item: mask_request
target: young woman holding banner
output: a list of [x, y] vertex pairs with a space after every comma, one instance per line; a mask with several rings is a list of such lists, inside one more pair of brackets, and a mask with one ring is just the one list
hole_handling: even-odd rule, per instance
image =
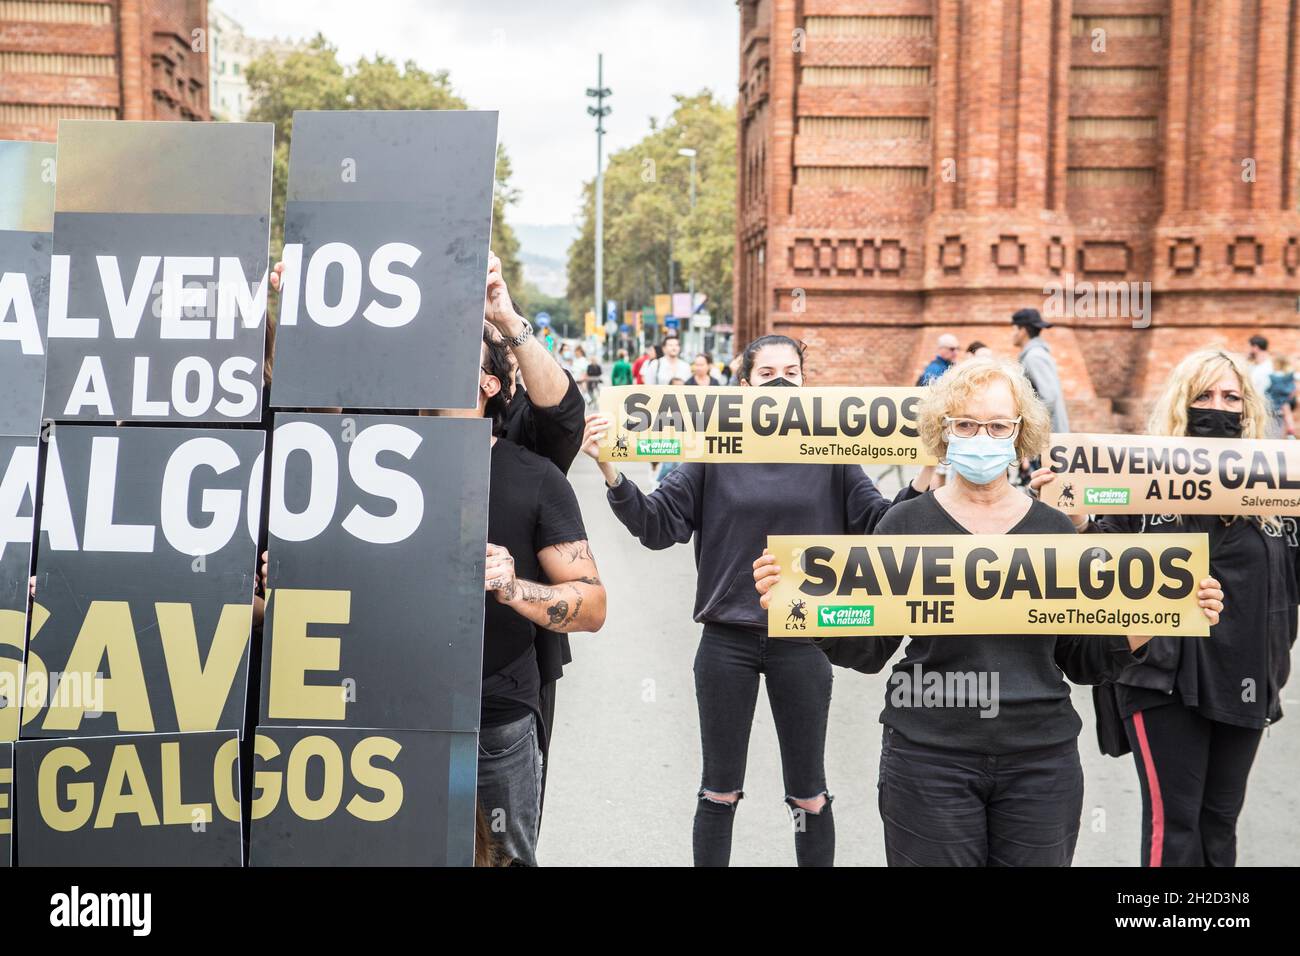
[[[1082, 723], [1071, 705], [1068, 681], [1096, 684], [1135, 662], [1147, 637], [1008, 635], [914, 637], [891, 675], [886, 701], [878, 787], [888, 865], [1068, 865], [1072, 859], [1082, 811], [1083, 776], [1076, 742]], [[1073, 534], [1071, 522], [1059, 512], [1029, 497], [1008, 482], [1008, 466], [1039, 451], [1049, 437], [1050, 417], [1018, 364], [997, 358], [973, 358], [951, 369], [933, 384], [918, 410], [920, 436], [930, 451], [952, 465], [952, 479], [941, 488], [895, 506], [876, 524], [876, 534]], [[860, 637], [825, 639], [820, 645], [833, 662], [871, 674], [880, 671], [900, 646], [902, 637]], [[766, 551], [754, 564], [753, 577], [764, 608], [782, 570]], [[915, 694], [899, 692], [919, 678], [925, 687], [942, 686], [944, 699], [937, 705], [915, 707]], [[1216, 581], [1202, 581], [1199, 602], [1213, 622], [1222, 604]], [[969, 674], [994, 689], [990, 700], [968, 701]]]
[[[1091, 521], [1087, 515], [1071, 516], [1080, 531], [1130, 533], [1208, 532], [1211, 576], [1222, 581], [1231, 600], [1208, 640], [1156, 637], [1143, 660], [1122, 670], [1111, 684], [1095, 691], [1102, 748], [1116, 757], [1132, 750], [1143, 796], [1142, 861], [1145, 866], [1232, 866], [1236, 859], [1236, 824], [1245, 799], [1247, 780], [1265, 727], [1281, 718], [1280, 694], [1289, 674], [1290, 650], [1296, 638], [1299, 563], [1296, 518], [1186, 515], [1103, 515]], [[1216, 348], [1192, 353], [1175, 368], [1148, 424], [1152, 435], [1253, 439], [1267, 436], [1273, 418], [1242, 360]], [[1056, 478], [1046, 467], [1036, 472], [1031, 484], [1036, 489]], [[1107, 735], [1107, 717], [1124, 731]]]
[[[795, 834], [796, 859], [800, 866], [830, 866], [834, 856], [834, 826], [824, 768], [824, 749], [832, 679], [829, 661], [807, 638], [768, 639], [767, 618], [750, 583], [750, 558], [763, 548], [768, 534], [867, 534], [891, 505], [857, 464], [681, 464], [648, 497], [609, 463], [598, 462], [608, 488], [608, 499], [617, 517], [645, 546], [657, 550], [694, 540], [698, 579], [694, 618], [704, 626], [694, 666], [704, 768], [692, 831], [696, 866], [724, 866], [729, 863], [734, 813], [743, 792], [747, 751], [760, 678], [764, 674], [780, 746], [787, 805], [800, 821]], [[759, 337], [743, 352], [741, 386], [789, 387], [803, 385], [803, 345], [783, 335]], [[594, 459], [610, 420], [594, 414], [589, 419], [583, 449]], [[913, 496], [929, 485], [929, 467], [896, 500]]]

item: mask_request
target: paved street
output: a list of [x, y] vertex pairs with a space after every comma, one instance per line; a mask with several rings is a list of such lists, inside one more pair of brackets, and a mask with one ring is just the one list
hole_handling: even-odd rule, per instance
[[[556, 734], [539, 855], [542, 865], [691, 865], [691, 826], [700, 772], [698, 725], [691, 668], [700, 630], [691, 618], [696, 577], [690, 545], [659, 552], [644, 550], [612, 516], [594, 463], [582, 456], [570, 473], [611, 603], [603, 632], [573, 637], [574, 661], [559, 685]], [[837, 824], [837, 864], [883, 866], [884, 851], [875, 791], [885, 674], [868, 676], [837, 668], [826, 759]], [[1285, 720], [1267, 734], [1255, 766], [1239, 831], [1241, 865], [1300, 865], [1300, 678], [1284, 691]], [[1100, 756], [1095, 742], [1089, 690], [1075, 687], [1074, 701], [1084, 720], [1081, 748], [1086, 781], [1083, 821], [1075, 865], [1134, 866], [1139, 858], [1140, 795], [1133, 760]], [[733, 865], [794, 865], [793, 839], [783, 794], [776, 738], [765, 694], [760, 694], [750, 747], [745, 794], [735, 825]], [[647, 490], [651, 487], [648, 466], [633, 464], [626, 471]], [[892, 495], [899, 483], [890, 479], [881, 486]]]

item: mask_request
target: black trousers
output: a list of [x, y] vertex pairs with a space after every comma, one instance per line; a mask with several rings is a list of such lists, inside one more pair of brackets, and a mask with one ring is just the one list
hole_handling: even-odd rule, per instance
[[1262, 731], [1213, 721], [1176, 701], [1134, 713], [1124, 721], [1140, 780], [1143, 808], [1141, 853], [1143, 866], [1234, 866], [1236, 861], [1236, 824], [1245, 800], [1247, 780], [1262, 737]]
[[[834, 857], [835, 831], [824, 767], [824, 751], [832, 684], [831, 664], [825, 654], [806, 638], [774, 638], [737, 628], [710, 623], [705, 625], [693, 667], [700, 723], [703, 769], [693, 828], [693, 853], [695, 866], [727, 866], [730, 860], [734, 816], [743, 793], [749, 743], [760, 681], [764, 679], [777, 733], [787, 801], [794, 824], [796, 862], [801, 866], [832, 866]], [[797, 800], [813, 800], [824, 795], [827, 803], [817, 812], [800, 809]], [[739, 794], [734, 802], [719, 801], [715, 795]]]
[[1083, 775], [1076, 741], [1019, 753], [992, 755], [936, 748], [908, 741], [890, 727], [883, 734], [878, 787], [888, 866], [1069, 866], [1072, 860], [1080, 823], [1083, 795]]
[[538, 824], [539, 831], [544, 806], [545, 790], [549, 765], [549, 749], [554, 726], [555, 697], [557, 680], [542, 681], [539, 696], [539, 709], [542, 723], [541, 732], [541, 748], [543, 756], [541, 789]]

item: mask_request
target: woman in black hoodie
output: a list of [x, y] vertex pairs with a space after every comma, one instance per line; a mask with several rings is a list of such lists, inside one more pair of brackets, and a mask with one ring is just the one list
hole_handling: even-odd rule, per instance
[[[1280, 692], [1289, 675], [1290, 650], [1296, 638], [1298, 589], [1297, 523], [1294, 517], [1106, 515], [1089, 522], [1088, 515], [1071, 515], [1077, 529], [1093, 532], [1138, 533], [1205, 532], [1209, 534], [1211, 575], [1222, 582], [1230, 600], [1208, 639], [1154, 638], [1143, 661], [1131, 665], [1095, 694], [1099, 720], [1110, 714], [1123, 722], [1123, 738], [1104, 745], [1108, 753], [1133, 752], [1143, 799], [1142, 862], [1144, 866], [1230, 866], [1236, 863], [1236, 824], [1244, 802], [1248, 777], [1265, 727], [1281, 718]], [[1149, 422], [1150, 434], [1224, 438], [1266, 438], [1272, 416], [1241, 360], [1221, 350], [1207, 349], [1190, 354], [1174, 370]], [[1037, 488], [1056, 477], [1041, 468], [1030, 483]]]
[[[787, 804], [801, 824], [795, 828], [795, 855], [800, 866], [830, 866], [834, 859], [834, 826], [824, 768], [824, 748], [832, 679], [828, 660], [808, 638], [767, 638], [767, 619], [753, 586], [751, 564], [770, 534], [868, 534], [890, 506], [858, 464], [706, 464], [687, 462], [678, 467], [648, 496], [608, 463], [599, 463], [609, 489], [607, 498], [620, 521], [647, 547], [657, 550], [694, 540], [698, 577], [694, 619], [704, 627], [694, 666], [704, 765], [692, 833], [696, 866], [725, 866], [729, 862], [734, 813], [743, 792], [746, 758], [760, 675], [764, 676], [780, 745]], [[740, 385], [787, 387], [803, 385], [803, 345], [785, 336], [771, 335], [756, 339], [743, 353]], [[583, 448], [594, 459], [609, 420], [591, 415]], [[926, 469], [896, 500], [914, 496], [928, 485], [931, 469]]]

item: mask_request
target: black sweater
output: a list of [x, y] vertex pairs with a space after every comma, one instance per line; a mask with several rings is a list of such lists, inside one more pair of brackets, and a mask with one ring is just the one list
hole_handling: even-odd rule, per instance
[[[1125, 669], [1115, 680], [1121, 716], [1175, 701], [1212, 720], [1257, 730], [1282, 718], [1281, 691], [1289, 678], [1291, 649], [1296, 639], [1300, 588], [1300, 524], [1294, 516], [1282, 516], [1279, 527], [1270, 528], [1244, 516], [1225, 524], [1218, 516], [1105, 515], [1091, 524], [1089, 531], [1105, 533], [1208, 533], [1210, 544], [1210, 574], [1224, 586], [1224, 610], [1207, 638], [1154, 637], [1141, 663]], [[1253, 695], [1242, 692], [1250, 685]]]
[[[765, 549], [768, 535], [795, 534], [820, 535], [869, 533], [892, 503], [881, 495], [859, 464], [716, 464], [686, 463], [671, 472], [649, 497], [626, 477], [607, 494], [616, 517], [648, 548], [658, 550], [693, 540], [698, 574], [694, 620], [767, 632], [767, 614], [761, 609], [754, 583], [752, 563]], [[908, 484], [894, 500], [899, 502], [917, 494]]]
[[[1091, 685], [1113, 678], [1139, 658], [1132, 653], [1126, 637], [1030, 635], [1000, 635], [911, 637], [902, 661], [895, 665], [888, 681], [881, 721], [911, 741], [924, 745], [979, 754], [1009, 754], [1058, 745], [1076, 739], [1082, 722], [1073, 708], [1066, 680]], [[877, 534], [969, 534], [937, 502], [931, 492], [893, 508], [876, 526]], [[868, 673], [880, 672], [901, 644], [902, 637], [826, 638], [819, 642], [833, 662]], [[1026, 515], [1008, 534], [1073, 534], [1070, 518], [1035, 500]], [[941, 706], [923, 695], [930, 688], [941, 695]], [[985, 706], [976, 689], [988, 691], [993, 706]]]

